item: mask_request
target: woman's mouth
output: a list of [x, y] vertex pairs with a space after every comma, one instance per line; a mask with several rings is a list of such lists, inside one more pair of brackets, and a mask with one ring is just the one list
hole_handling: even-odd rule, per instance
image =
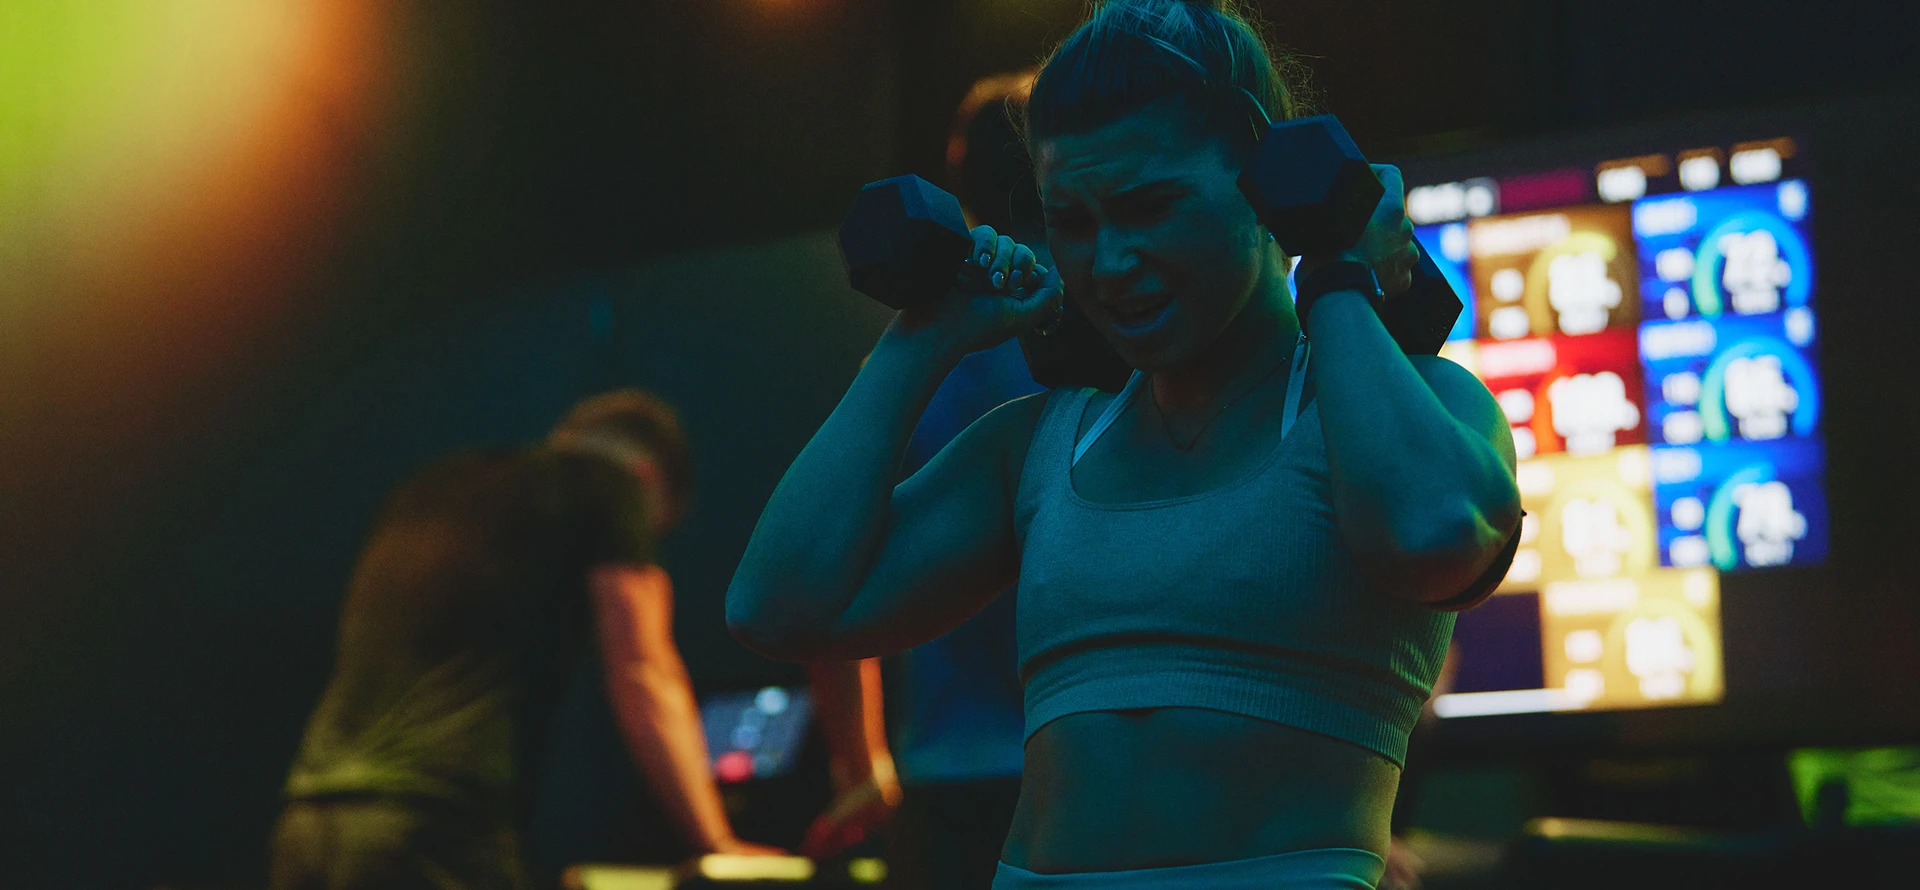
[[1159, 296], [1140, 300], [1131, 300], [1122, 305], [1107, 306], [1107, 315], [1117, 332], [1131, 336], [1138, 336], [1146, 333], [1159, 325], [1170, 312], [1172, 301], [1170, 297]]

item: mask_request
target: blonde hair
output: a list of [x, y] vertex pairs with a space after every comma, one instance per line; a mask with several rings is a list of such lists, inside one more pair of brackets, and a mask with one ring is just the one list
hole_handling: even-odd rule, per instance
[[1250, 13], [1237, 0], [1108, 0], [1094, 4], [1088, 17], [1046, 60], [1028, 98], [1025, 121], [1029, 146], [1050, 135], [1088, 132], [1162, 100], [1177, 100], [1196, 116], [1196, 124], [1243, 152], [1251, 149], [1256, 126], [1263, 118], [1279, 121], [1306, 113], [1304, 68], [1291, 56], [1271, 48]]

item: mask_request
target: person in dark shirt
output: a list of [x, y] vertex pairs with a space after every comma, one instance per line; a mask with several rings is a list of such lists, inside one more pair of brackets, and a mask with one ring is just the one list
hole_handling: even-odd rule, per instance
[[452, 455], [406, 482], [385, 504], [348, 586], [333, 675], [307, 728], [284, 790], [287, 802], [274, 836], [271, 886], [278, 890], [370, 888], [520, 888], [530, 886], [520, 840], [532, 783], [551, 717], [581, 650], [591, 638], [601, 654], [614, 711], [630, 750], [684, 838], [701, 852], [780, 853], [736, 838], [721, 807], [688, 677], [672, 639], [671, 582], [654, 560], [653, 537], [671, 528], [686, 506], [690, 477], [687, 445], [671, 407], [638, 389], [593, 396], [570, 411], [541, 447]]
[[[990, 885], [1020, 791], [1024, 718], [1015, 632], [1015, 594], [1010, 590], [950, 633], [900, 655], [900, 702], [891, 751], [883, 734], [872, 732], [864, 761], [855, 757], [851, 768], [835, 766], [835, 780], [842, 792], [802, 846], [802, 852], [821, 854], [864, 838], [883, 822], [889, 824], [888, 887], [904, 890], [982, 890]], [[1035, 70], [987, 76], [976, 83], [955, 113], [946, 175], [970, 220], [1009, 234], [1049, 264], [1039, 196], [1015, 117], [1022, 112]], [[915, 472], [972, 423], [1007, 401], [1043, 391], [1033, 380], [1017, 339], [965, 356], [946, 377], [917, 424], [902, 467], [903, 475]], [[831, 727], [837, 713], [882, 713], [879, 661], [871, 659], [858, 663], [819, 663], [809, 666], [820, 714]], [[860, 746], [841, 743], [836, 750], [860, 753]]]

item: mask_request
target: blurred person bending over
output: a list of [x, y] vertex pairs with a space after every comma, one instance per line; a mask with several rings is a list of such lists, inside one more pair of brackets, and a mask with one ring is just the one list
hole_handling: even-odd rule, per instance
[[673, 640], [671, 581], [654, 560], [654, 537], [672, 527], [686, 509], [691, 477], [687, 444], [673, 409], [647, 392], [624, 389], [589, 398], [570, 411], [541, 446], [456, 454], [421, 472], [388, 498], [348, 586], [332, 679], [310, 720], [285, 787], [286, 805], [273, 839], [271, 886], [277, 890], [372, 888], [522, 888], [530, 885], [521, 842], [533, 780], [555, 708], [589, 636], [600, 650], [615, 717], [632, 754], [679, 831], [700, 852], [779, 853], [736, 838], [722, 809], [688, 677]]

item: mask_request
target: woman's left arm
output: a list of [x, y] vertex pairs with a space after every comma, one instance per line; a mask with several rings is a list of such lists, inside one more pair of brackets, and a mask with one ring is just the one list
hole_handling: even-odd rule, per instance
[[1370, 580], [1392, 594], [1424, 603], [1440, 603], [1458, 596], [1484, 574], [1518, 529], [1521, 511], [1515, 479], [1515, 454], [1506, 417], [1487, 389], [1467, 370], [1438, 356], [1405, 356], [1364, 296], [1348, 291], [1327, 293], [1310, 304], [1311, 319], [1302, 319], [1313, 345], [1314, 379], [1330, 467], [1333, 507], [1345, 542]]

